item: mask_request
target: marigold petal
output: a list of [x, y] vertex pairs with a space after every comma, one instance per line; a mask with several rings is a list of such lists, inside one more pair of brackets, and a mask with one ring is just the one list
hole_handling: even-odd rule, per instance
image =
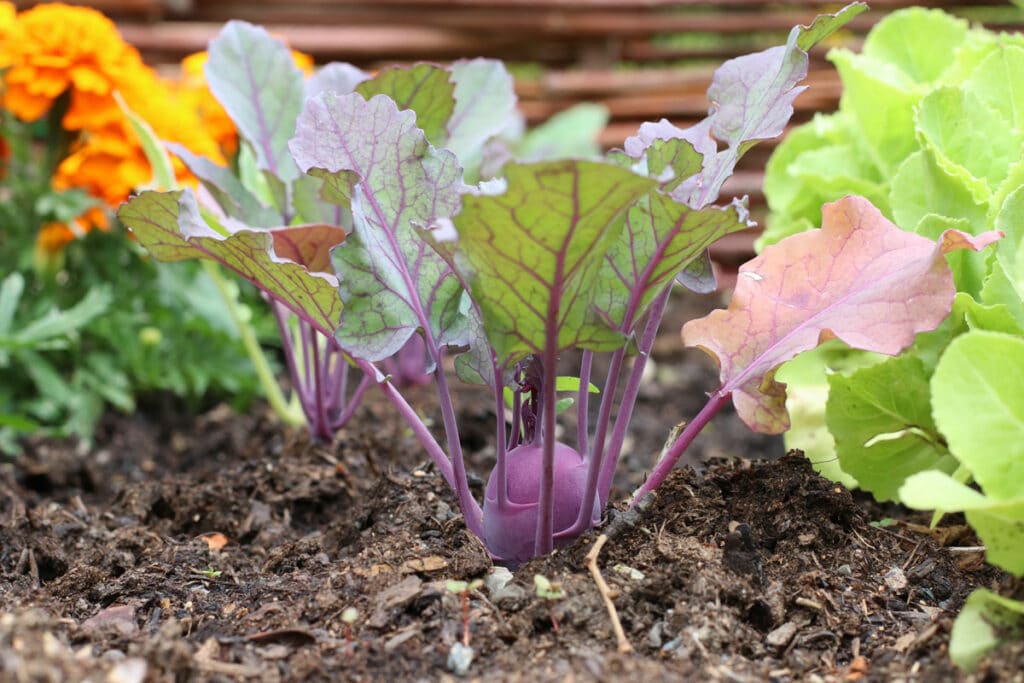
[[24, 87], [16, 85], [9, 85], [5, 93], [3, 102], [4, 108], [11, 112], [20, 119], [26, 121], [35, 121], [42, 117], [48, 110], [52, 104], [54, 98], [29, 93]]

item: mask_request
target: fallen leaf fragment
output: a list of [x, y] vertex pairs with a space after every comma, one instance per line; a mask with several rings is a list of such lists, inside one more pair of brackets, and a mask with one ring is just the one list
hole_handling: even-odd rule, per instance
[[847, 673], [845, 677], [845, 681], [856, 681], [866, 676], [870, 668], [868, 660], [862, 656], [857, 656], [850, 662]]
[[410, 603], [421, 593], [423, 582], [415, 574], [411, 574], [400, 582], [389, 587], [378, 594], [375, 608], [368, 621], [369, 626], [376, 628], [383, 628], [391, 621], [393, 611]]
[[217, 551], [225, 547], [229, 543], [229, 539], [223, 534], [219, 532], [207, 532], [198, 536], [197, 538], [206, 541], [209, 551]]

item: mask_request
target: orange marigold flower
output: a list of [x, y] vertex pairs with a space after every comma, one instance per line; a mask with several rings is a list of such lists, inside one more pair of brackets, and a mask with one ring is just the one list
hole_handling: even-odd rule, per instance
[[0, 2], [0, 69], [9, 65], [9, 61], [7, 55], [7, 50], [6, 39], [12, 28], [16, 19], [16, 9], [13, 2]]
[[[86, 134], [68, 157], [60, 165], [53, 181], [57, 188], [80, 187], [114, 208], [127, 199], [131, 192], [151, 181], [152, 171], [139, 140], [125, 118], [121, 117], [116, 124]], [[134, 113], [147, 122], [159, 139], [178, 143], [195, 153], [225, 164], [224, 158], [216, 142], [206, 131], [196, 112], [183, 104], [165, 83], [150, 69], [142, 66], [121, 92], [127, 105]], [[178, 181], [188, 183], [193, 180], [183, 165], [175, 159], [175, 170]]]
[[42, 226], [37, 234], [36, 249], [49, 255], [60, 252], [66, 245], [75, 239], [83, 236], [95, 228], [104, 231], [109, 230], [109, 221], [106, 213], [101, 207], [92, 207], [70, 223], [56, 222], [51, 222]]
[[315, 64], [314, 59], [311, 55], [295, 50], [291, 50], [292, 57], [295, 64], [303, 73], [307, 78], [313, 74]]
[[70, 89], [72, 102], [63, 122], [66, 128], [77, 129], [106, 125], [117, 118], [119, 113], [111, 95], [128, 71], [142, 63], [138, 52], [123, 41], [113, 22], [96, 10], [57, 3], [39, 5], [18, 15], [4, 41], [3, 59], [9, 66], [6, 78], [5, 107], [23, 120], [36, 120], [46, 113], [60, 95]]
[[237, 150], [237, 130], [226, 112], [207, 87], [204, 71], [208, 56], [206, 52], [197, 52], [186, 57], [181, 61], [182, 77], [179, 86], [178, 93], [181, 98], [199, 117], [208, 134], [214, 139], [226, 155], [233, 155]]

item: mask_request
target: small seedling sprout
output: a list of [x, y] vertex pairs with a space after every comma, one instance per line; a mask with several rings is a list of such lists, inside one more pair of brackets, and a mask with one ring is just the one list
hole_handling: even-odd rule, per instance
[[200, 571], [201, 574], [212, 580], [218, 578], [222, 575], [223, 571], [215, 569], [212, 565]]
[[546, 577], [537, 573], [534, 577], [535, 588], [537, 597], [543, 600], [547, 603], [553, 630], [555, 633], [559, 633], [559, 626], [553, 611], [553, 603], [558, 600], [565, 598], [565, 593], [560, 583], [551, 581]]
[[354, 623], [358, 620], [359, 613], [356, 608], [349, 606], [342, 611], [341, 618], [345, 625], [346, 651], [347, 656], [351, 656], [352, 652], [352, 640], [353, 632], [352, 628]]
[[446, 590], [450, 593], [460, 596], [463, 627], [463, 633], [462, 644], [469, 648], [470, 637], [469, 620], [469, 593], [480, 588], [483, 584], [482, 579], [477, 579], [470, 582], [455, 580], [449, 580], [446, 584]]

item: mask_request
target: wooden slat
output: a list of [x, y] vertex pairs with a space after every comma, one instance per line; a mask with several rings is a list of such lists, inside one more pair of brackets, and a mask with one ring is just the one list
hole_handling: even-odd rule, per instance
[[[401, 59], [443, 55], [458, 56], [479, 53], [489, 48], [493, 43], [482, 37], [476, 38], [462, 33], [434, 28], [389, 27], [385, 26], [363, 27], [290, 25], [265, 25], [268, 31], [287, 40], [293, 48], [319, 56], [326, 56], [341, 53], [348, 59], [380, 58], [386, 55]], [[196, 22], [167, 22], [154, 25], [122, 22], [119, 26], [123, 37], [142, 51], [181, 56], [204, 49], [223, 26], [218, 23]]]
[[[73, 0], [66, 0], [65, 4], [87, 6], [98, 10], [113, 19], [121, 19], [125, 18], [142, 19], [152, 22], [160, 19], [166, 14], [167, 6], [163, 0], [88, 0], [80, 3]], [[27, 9], [42, 3], [38, 2], [27, 2], [23, 0], [17, 0], [14, 4], [19, 11]]]
[[[817, 14], [816, 10], [808, 8], [767, 12], [755, 11], [726, 12], [718, 8], [681, 12], [614, 12], [597, 10], [583, 13], [546, 9], [525, 10], [477, 9], [435, 9], [428, 11], [401, 11], [387, 7], [337, 7], [330, 9], [300, 4], [281, 4], [260, 8], [259, 17], [261, 24], [334, 24], [347, 27], [392, 26], [429, 27], [494, 35], [514, 33], [546, 38], [569, 37], [576, 39], [630, 37], [672, 33], [700, 32], [730, 35], [764, 31], [788, 31], [793, 25], [809, 23]], [[246, 3], [224, 3], [205, 7], [195, 17], [204, 21], [220, 22], [254, 12]], [[852, 30], [865, 30], [874, 23], [874, 19], [861, 14], [848, 25]]]
[[[166, 11], [173, 20], [153, 23], [148, 15], [137, 14], [134, 21], [120, 24], [125, 39], [139, 47], [149, 61], [175, 62], [185, 54], [205, 48], [227, 18], [238, 18], [261, 24], [299, 50], [312, 54], [319, 63], [341, 59], [369, 69], [396, 62], [483, 56], [533, 64], [541, 73], [516, 79], [520, 108], [533, 125], [578, 102], [598, 102], [609, 108], [611, 120], [599, 139], [605, 148], [618, 147], [646, 120], [669, 119], [684, 128], [707, 115], [706, 90], [715, 67], [728, 58], [781, 44], [792, 25], [809, 22], [815, 15], [837, 9], [838, 3], [778, 0], [768, 3], [757, 0], [417, 0], [247, 0], [163, 0], [185, 4]], [[810, 88], [796, 99], [793, 126], [809, 119], [814, 112], [835, 110], [842, 88], [835, 70], [823, 60], [828, 49], [838, 44], [859, 50], [867, 31], [891, 10], [913, 5], [941, 7], [954, 12], [978, 12], [997, 5], [999, 0], [969, 0], [954, 3], [924, 0], [871, 0], [872, 11], [859, 16], [826, 46], [811, 51]], [[746, 154], [722, 190], [723, 197], [748, 195], [753, 218], [762, 219], [767, 212], [762, 187], [764, 165], [778, 141], [766, 141]], [[728, 236], [714, 247], [716, 259], [734, 266], [750, 256], [755, 230]], [[95, 0], [88, 4], [157, 3], [162, 0]], [[670, 36], [687, 33], [708, 36], [711, 40], [674, 41]], [[1022, 28], [1023, 17], [1002, 27]], [[617, 68], [625, 60], [631, 69]]]

